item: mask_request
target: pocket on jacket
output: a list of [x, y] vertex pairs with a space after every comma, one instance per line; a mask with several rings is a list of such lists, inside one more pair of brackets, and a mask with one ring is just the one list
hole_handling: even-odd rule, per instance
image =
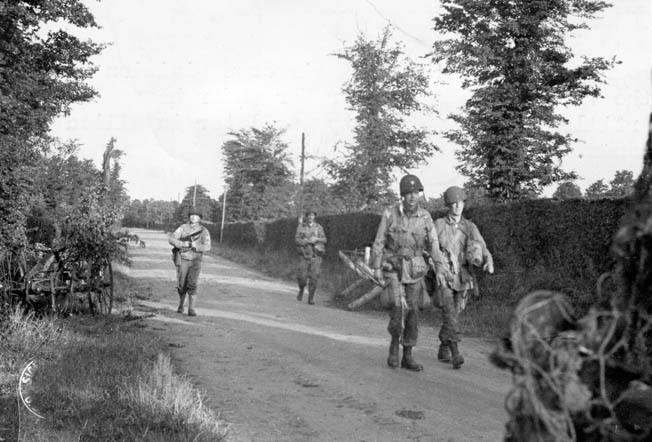
[[426, 275], [429, 268], [425, 261], [424, 257], [419, 255], [411, 258], [409, 262], [410, 262], [410, 276], [414, 279], [419, 279]]

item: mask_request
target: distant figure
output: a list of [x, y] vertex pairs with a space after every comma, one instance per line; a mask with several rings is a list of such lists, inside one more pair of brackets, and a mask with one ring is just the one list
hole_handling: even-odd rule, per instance
[[401, 368], [420, 372], [424, 367], [415, 361], [412, 351], [417, 342], [418, 334], [418, 300], [422, 285], [422, 280], [429, 267], [423, 252], [432, 258], [435, 274], [444, 282], [445, 271], [434, 224], [431, 215], [418, 204], [422, 196], [423, 186], [418, 177], [406, 174], [399, 183], [401, 202], [385, 210], [381, 218], [372, 249], [371, 266], [374, 270], [374, 278], [379, 281], [386, 281], [392, 300], [389, 323], [387, 329], [391, 337], [389, 352], [387, 363], [390, 368], [399, 367], [399, 344], [403, 345], [403, 356], [400, 362]]
[[322, 258], [325, 252], [326, 237], [322, 226], [315, 221], [316, 213], [314, 210], [310, 209], [305, 212], [305, 219], [300, 219], [295, 236], [295, 242], [300, 256], [300, 260], [297, 273], [297, 278], [299, 289], [297, 300], [302, 302], [305, 286], [308, 285], [309, 291], [308, 304], [314, 304], [314, 298], [318, 283]]
[[439, 334], [440, 345], [438, 352], [438, 360], [444, 362], [452, 362], [453, 368], [458, 369], [465, 361], [458, 348], [459, 334], [458, 316], [465, 308], [470, 289], [477, 292], [477, 283], [473, 275], [473, 267], [478, 267], [489, 273], [494, 273], [493, 259], [487, 248], [486, 244], [476, 225], [462, 216], [466, 198], [465, 192], [461, 187], [454, 186], [447, 189], [444, 194], [444, 199], [449, 212], [446, 216], [435, 220], [435, 227], [437, 231], [439, 246], [444, 257], [446, 267], [451, 271], [452, 278], [443, 285], [438, 284], [435, 290], [435, 304], [439, 304], [442, 310], [442, 324]]
[[177, 311], [179, 313], [183, 313], [186, 296], [188, 297], [188, 316], [196, 316], [196, 312], [194, 308], [194, 304], [199, 276], [200, 272], [203, 252], [208, 252], [211, 248], [211, 239], [208, 230], [200, 224], [202, 213], [194, 208], [189, 211], [188, 215], [189, 221], [176, 229], [173, 234], [169, 236], [169, 242], [173, 247], [173, 257], [177, 270], [177, 289], [179, 296], [179, 305]]
[[146, 246], [146, 245], [145, 241], [141, 240], [140, 241], [140, 248], [145, 248]]

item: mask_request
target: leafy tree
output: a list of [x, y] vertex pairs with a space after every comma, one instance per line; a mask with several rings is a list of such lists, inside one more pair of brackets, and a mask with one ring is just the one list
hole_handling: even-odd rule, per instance
[[282, 138], [286, 130], [267, 124], [261, 128], [252, 128], [229, 133], [230, 139], [225, 142], [222, 147], [224, 162], [225, 181], [228, 186], [226, 220], [231, 221], [257, 220], [262, 218], [277, 217], [285, 212], [293, 203], [294, 190], [291, 186], [293, 182], [292, 162], [287, 151], [288, 145]]
[[33, 183], [30, 165], [37, 162], [51, 123], [54, 117], [68, 112], [71, 104], [92, 99], [97, 93], [84, 82], [96, 72], [89, 59], [102, 50], [102, 46], [89, 41], [81, 41], [67, 30], [75, 28], [97, 27], [94, 18], [80, 0], [17, 0], [0, 2], [0, 246], [24, 240], [23, 230], [24, 218]]
[[566, 181], [559, 184], [557, 188], [553, 194], [554, 199], [564, 200], [582, 198], [582, 193], [580, 188], [574, 183], [570, 181]]
[[[125, 210], [122, 225], [126, 227], [133, 227], [163, 229], [176, 228], [177, 221], [175, 217], [176, 210], [179, 205], [176, 201], [166, 201], [149, 199], [143, 200], [136, 199], [129, 202]], [[213, 219], [210, 215], [206, 219]]]
[[610, 183], [610, 188], [608, 192], [608, 196], [617, 198], [624, 197], [629, 195], [633, 192], [634, 186], [634, 180], [632, 171], [624, 170], [616, 171], [614, 178]]
[[544, 186], [556, 182], [575, 179], [577, 174], [562, 170], [560, 160], [571, 151], [572, 137], [558, 131], [557, 127], [568, 122], [559, 112], [560, 107], [580, 104], [586, 96], [599, 97], [603, 72], [614, 65], [615, 61], [598, 57], [577, 59], [565, 43], [568, 35], [575, 31], [588, 28], [586, 21], [611, 5], [601, 0], [570, 1], [566, 0], [442, 0], [443, 13], [435, 19], [435, 29], [446, 37], [434, 43], [431, 57], [434, 62], [444, 62], [444, 73], [462, 74], [464, 87], [473, 91], [461, 114], [450, 116], [460, 127], [446, 133], [447, 138], [459, 145], [457, 157], [460, 162], [457, 168], [475, 184], [485, 186], [492, 200], [503, 201], [517, 199], [533, 193], [538, 195]]
[[354, 43], [335, 55], [351, 64], [353, 71], [351, 79], [344, 85], [343, 90], [350, 110], [356, 112], [356, 124], [353, 143], [345, 143], [342, 147], [342, 158], [323, 161], [325, 169], [335, 182], [334, 190], [345, 202], [349, 209], [366, 209], [395, 199], [395, 195], [390, 189], [394, 181], [394, 172], [413, 168], [421, 164], [439, 149], [428, 140], [432, 132], [407, 125], [406, 118], [415, 113], [431, 110], [420, 101], [429, 96], [429, 79], [422, 66], [414, 62], [404, 53], [402, 45], [392, 42], [392, 34], [388, 26], [377, 40], [370, 40], [361, 34]]
[[587, 187], [585, 194], [586, 198], [591, 199], [595, 199], [604, 198], [608, 196], [609, 187], [604, 183], [603, 179], [600, 179]]
[[211, 218], [213, 211], [213, 206], [217, 203], [210, 198], [208, 190], [203, 185], [196, 185], [187, 188], [183, 199], [175, 211], [175, 216], [176, 224], [182, 223], [188, 221], [188, 212], [193, 206], [203, 212], [202, 221], [212, 222]]
[[344, 202], [338, 196], [334, 194], [332, 187], [327, 184], [324, 180], [318, 179], [305, 180], [302, 191], [303, 203], [303, 208], [306, 209], [309, 207], [316, 211], [320, 215], [344, 213], [345, 209]]

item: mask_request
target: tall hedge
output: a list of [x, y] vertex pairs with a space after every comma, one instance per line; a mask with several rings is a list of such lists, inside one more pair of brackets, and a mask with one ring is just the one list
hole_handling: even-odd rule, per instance
[[[610, 249], [612, 239], [630, 202], [628, 199], [578, 200], [555, 201], [542, 199], [498, 205], [472, 207], [465, 209], [465, 217], [475, 222], [485, 239], [494, 257], [496, 273], [490, 277], [480, 276], [479, 280], [481, 288], [497, 296], [518, 295], [519, 290], [526, 291], [534, 286], [541, 288], [587, 292], [594, 283], [597, 275], [609, 270], [612, 260]], [[380, 215], [369, 213], [355, 213], [342, 215], [317, 217], [317, 221], [323, 226], [328, 240], [326, 261], [338, 261], [337, 251], [359, 249], [372, 244], [380, 219]], [[295, 250], [294, 237], [297, 225], [297, 218], [261, 223], [237, 223], [226, 225], [224, 232], [224, 242], [235, 247], [262, 247], [269, 250]], [[525, 281], [534, 274], [539, 275], [539, 281]], [[433, 218], [442, 217], [446, 212], [432, 212]]]

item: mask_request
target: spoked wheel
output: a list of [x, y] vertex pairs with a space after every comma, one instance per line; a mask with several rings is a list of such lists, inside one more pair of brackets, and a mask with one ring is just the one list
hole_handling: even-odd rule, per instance
[[91, 313], [96, 314], [107, 315], [111, 313], [113, 300], [113, 280], [112, 267], [110, 261], [102, 261], [101, 265], [96, 270], [95, 268], [91, 280], [90, 295]]

